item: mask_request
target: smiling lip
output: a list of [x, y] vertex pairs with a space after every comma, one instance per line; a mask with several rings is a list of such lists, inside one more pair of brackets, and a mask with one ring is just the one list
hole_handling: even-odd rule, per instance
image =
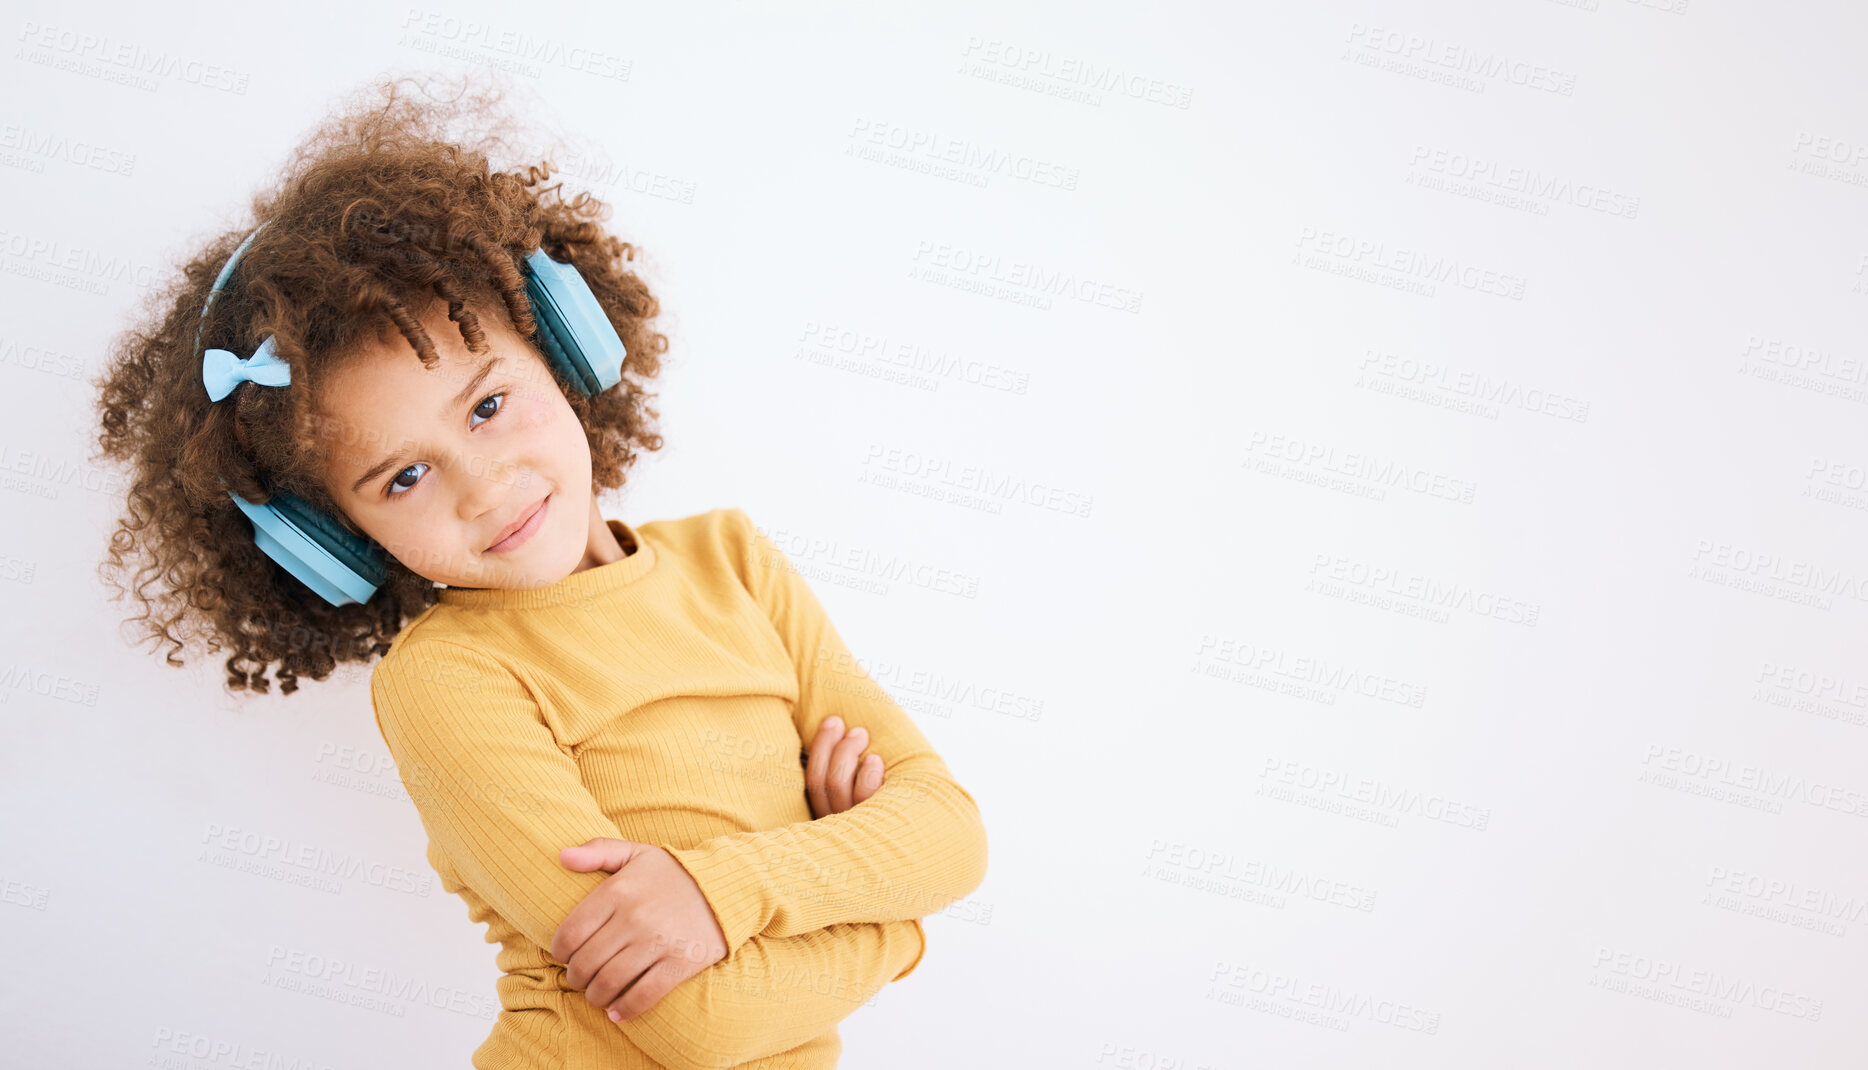
[[547, 495], [520, 523], [518, 527], [502, 535], [500, 539], [485, 550], [490, 553], [505, 552], [516, 548], [528, 540], [541, 525], [551, 496]]

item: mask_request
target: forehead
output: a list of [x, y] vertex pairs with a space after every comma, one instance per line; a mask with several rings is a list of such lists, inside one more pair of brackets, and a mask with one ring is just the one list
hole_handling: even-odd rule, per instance
[[[391, 323], [374, 337], [331, 359], [321, 374], [314, 394], [322, 448], [338, 455], [369, 464], [390, 445], [425, 427], [445, 424], [455, 417], [457, 396], [471, 385], [485, 367], [492, 367], [465, 404], [470, 405], [499, 384], [524, 392], [558, 389], [533, 346], [511, 327], [501, 310], [476, 310], [487, 350], [471, 352], [457, 325], [446, 317], [447, 304], [437, 301], [420, 319], [439, 358], [432, 368], [424, 365], [414, 348]], [[362, 449], [364, 442], [373, 443], [375, 448]]]
[[425, 392], [457, 390], [487, 363], [515, 364], [526, 357], [531, 346], [507, 323], [503, 309], [489, 309], [469, 304], [488, 348], [478, 354], [470, 350], [459, 325], [447, 317], [447, 303], [436, 300], [418, 318], [439, 359], [432, 369], [423, 363], [414, 346], [395, 324], [384, 318], [375, 333], [329, 361], [321, 386], [343, 394], [358, 393], [360, 387], [388, 387]]
[[562, 393], [535, 347], [515, 330], [503, 306], [468, 301], [486, 348], [477, 353], [470, 350], [459, 325], [447, 317], [448, 303], [437, 299], [417, 317], [439, 357], [432, 369], [423, 363], [415, 348], [395, 324], [384, 318], [375, 332], [329, 360], [322, 369], [316, 391], [317, 406], [331, 417], [386, 396], [396, 404], [420, 404], [423, 398], [448, 400], [478, 374], [484, 364], [496, 364], [494, 374], [518, 378], [521, 390]]
[[467, 349], [458, 334], [449, 338], [430, 332], [439, 359], [431, 366], [424, 364], [412, 346], [397, 334], [393, 344], [374, 344], [358, 348], [331, 362], [320, 382], [320, 406], [335, 416], [374, 408], [430, 410], [469, 383], [487, 365], [513, 364], [519, 355], [488, 334], [489, 350], [476, 354]]

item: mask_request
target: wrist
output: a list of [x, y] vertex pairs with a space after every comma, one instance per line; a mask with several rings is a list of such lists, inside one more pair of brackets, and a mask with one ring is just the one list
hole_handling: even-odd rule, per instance
[[723, 958], [731, 955], [748, 939], [763, 927], [757, 877], [736, 858], [718, 851], [698, 848], [684, 849], [663, 847], [688, 875], [707, 904], [723, 947]]

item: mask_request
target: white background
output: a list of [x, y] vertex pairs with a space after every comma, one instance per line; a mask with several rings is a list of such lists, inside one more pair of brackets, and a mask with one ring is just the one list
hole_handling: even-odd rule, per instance
[[[288, 14], [245, 5], [12, 7], [0, 67], [0, 382], [12, 404], [0, 433], [0, 832], [0, 1022], [11, 1066], [243, 1065], [460, 1066], [491, 1027], [495, 954], [454, 896], [406, 892], [371, 872], [428, 877], [422, 829], [376, 734], [361, 666], [283, 699], [226, 696], [217, 655], [175, 670], [128, 635], [94, 571], [122, 503], [119, 477], [90, 463], [95, 403], [87, 381], [146, 295], [204, 240], [247, 224], [247, 200], [337, 98], [385, 72], [503, 68], [533, 114], [592, 145], [571, 177], [615, 205], [611, 229], [639, 246], [672, 343], [659, 395], [667, 443], [603, 509], [632, 523], [739, 505], [791, 554], [869, 669], [917, 719], [986, 816], [991, 868], [978, 892], [929, 921], [926, 962], [843, 1025], [847, 1067], [1859, 1066], [1868, 920], [1867, 425], [1868, 135], [1859, 10], [1844, 4], [1445, 2], [1252, 5], [941, 4], [915, 13], [864, 4], [309, 6]], [[331, 893], [201, 860], [229, 831], [349, 866]], [[176, 1037], [223, 1055], [175, 1055]]]

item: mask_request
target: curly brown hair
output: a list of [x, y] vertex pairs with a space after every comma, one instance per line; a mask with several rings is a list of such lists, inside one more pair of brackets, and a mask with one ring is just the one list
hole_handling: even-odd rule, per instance
[[[296, 691], [300, 674], [322, 681], [342, 662], [367, 662], [383, 654], [406, 622], [436, 602], [435, 585], [388, 555], [389, 579], [367, 603], [333, 607], [263, 553], [228, 490], [261, 504], [281, 489], [341, 518], [319, 475], [313, 390], [320, 373], [392, 325], [431, 369], [441, 358], [417, 317], [442, 300], [471, 352], [488, 351], [479, 316], [503, 314], [529, 340], [535, 330], [520, 264], [535, 247], [579, 269], [627, 348], [622, 383], [588, 398], [557, 376], [591, 448], [593, 491], [620, 487], [640, 453], [662, 448], [646, 382], [658, 375], [669, 340], [651, 329], [659, 303], [629, 265], [636, 248], [604, 232], [609, 207], [583, 191], [566, 202], [548, 159], [502, 171], [491, 164], [517, 126], [501, 117], [502, 91], [463, 79], [458, 93], [437, 96], [413, 78], [386, 79], [354, 94], [297, 147], [275, 182], [252, 198], [254, 227], [265, 223], [204, 320], [202, 309], [221, 266], [253, 226], [218, 235], [180, 266], [180, 275], [152, 295], [138, 323], [115, 339], [99, 378], [99, 459], [129, 467], [127, 513], [111, 536], [101, 578], [142, 602], [143, 639], [169, 643], [167, 663], [202, 637], [208, 653], [228, 648], [226, 688], [268, 693], [273, 662], [283, 695]], [[267, 333], [293, 372], [287, 390], [243, 383], [221, 403], [210, 402], [203, 384], [200, 345], [249, 353]], [[130, 588], [118, 581], [128, 555], [138, 565]]]

